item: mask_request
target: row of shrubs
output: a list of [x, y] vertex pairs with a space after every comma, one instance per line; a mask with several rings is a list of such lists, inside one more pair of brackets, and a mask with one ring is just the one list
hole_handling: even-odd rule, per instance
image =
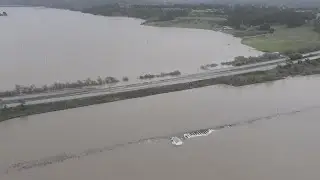
[[203, 70], [209, 70], [207, 69], [213, 68], [218, 66], [218, 64], [212, 63], [213, 64], [209, 64], [203, 65], [199, 68]]
[[301, 48], [297, 50], [292, 51], [291, 49], [291, 51], [287, 51], [282, 54], [288, 55], [298, 53], [302, 54], [318, 51], [320, 51], [320, 45], [316, 45], [314, 46], [313, 46]]
[[[91, 80], [93, 79], [88, 78], [85, 80], [79, 80], [72, 82], [66, 82], [64, 83], [56, 82], [50, 85], [45, 85], [41, 87], [37, 87], [34, 85], [25, 86], [23, 85], [16, 85], [14, 90], [11, 90], [0, 92], [0, 98], [9, 97], [15, 96], [23, 94], [32, 94], [46, 92], [50, 92], [60, 90], [76, 88], [80, 88], [93, 86], [104, 85], [111, 85], [119, 82], [121, 81], [114, 77], [109, 77], [101, 78], [100, 76], [95, 80]], [[158, 78], [170, 76], [177, 76], [181, 75], [181, 71], [172, 71], [174, 72], [155, 74], [147, 74], [139, 77], [140, 80]], [[129, 78], [125, 76], [122, 79], [123, 82], [128, 82]]]
[[[88, 78], [85, 80], [79, 80], [72, 82], [67, 82], [63, 83], [59, 82], [56, 82], [50, 85], [44, 85], [41, 87], [37, 87], [34, 85], [24, 86], [26, 85], [15, 85], [15, 89], [13, 90], [6, 91], [2, 92], [0, 92], [0, 98], [3, 97], [7, 97], [16, 96], [22, 94], [30, 94], [46, 92], [53, 91], [75, 88], [80, 88], [93, 86], [102, 85], [114, 84], [119, 82], [121, 81], [114, 77], [109, 77], [101, 78], [100, 76], [95, 80], [91, 80], [93, 79]], [[128, 77], [123, 77], [122, 81], [129, 81]]]
[[233, 31], [232, 34], [233, 35], [236, 37], [246, 37], [255, 36], [262, 35], [270, 33], [272, 33], [276, 30], [273, 29], [272, 30], [266, 31], [261, 31], [257, 30], [249, 31], [242, 30], [240, 31]]
[[175, 71], [174, 71], [167, 73], [163, 73], [163, 72], [159, 74], [146, 74], [139, 77], [139, 79], [143, 80], [148, 79], [158, 78], [172, 76], [177, 76], [181, 75], [181, 72], [177, 70]]
[[220, 84], [224, 84], [236, 86], [240, 86], [252, 84], [260, 83], [277, 80], [282, 79], [289, 76], [305, 75], [320, 74], [320, 59], [314, 60], [308, 60], [308, 59], [304, 61], [298, 61], [297, 63], [293, 63], [289, 61], [288, 62], [288, 63], [284, 65], [280, 65], [273, 69], [265, 71], [258, 71], [250, 73], [243, 74], [230, 76], [220, 77], [215, 80]]
[[[241, 66], [251, 64], [269, 61], [279, 59], [285, 57], [278, 53], [264, 53], [263, 55], [256, 57], [249, 57], [239, 56], [234, 58], [234, 61], [224, 62], [220, 63], [223, 65]], [[293, 52], [293, 51], [288, 54], [284, 54], [291, 60], [296, 60], [300, 59], [314, 56], [316, 54], [311, 54], [308, 56], [303, 56], [303, 54], [312, 52], [320, 50], [320, 46], [318, 47], [309, 48], [305, 48], [295, 51], [297, 52]]]
[[303, 57], [303, 55], [299, 53], [291, 53], [293, 54], [289, 54], [288, 56], [290, 60], [296, 60], [304, 58]]
[[263, 62], [267, 61], [274, 60], [278, 59], [282, 57], [280, 53], [264, 53], [263, 55], [256, 57], [249, 57], [239, 56], [234, 58], [234, 61], [227, 62], [223, 62], [220, 64], [225, 65], [240, 66], [250, 64]]

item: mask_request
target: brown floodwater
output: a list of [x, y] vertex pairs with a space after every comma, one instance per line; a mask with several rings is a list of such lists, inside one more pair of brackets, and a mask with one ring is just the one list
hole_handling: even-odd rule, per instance
[[[185, 180], [203, 178], [225, 180], [262, 180], [279, 179], [284, 180], [319, 179], [320, 175], [320, 142], [318, 142], [320, 121], [318, 119], [320, 112], [319, 84], [320, 76], [290, 78], [274, 82], [242, 87], [214, 86], [111, 103], [37, 115], [24, 118], [11, 120], [0, 123], [0, 180], [88, 180], [103, 180], [107, 179], [118, 180], [128, 179], [133, 180], [149, 179], [156, 180], [170, 179]], [[167, 138], [180, 133], [238, 122], [247, 122], [251, 119], [260, 119], [251, 124], [245, 123], [236, 126], [215, 131], [209, 136], [185, 140], [183, 145], [178, 147], [173, 146]], [[62, 153], [70, 154], [73, 158], [64, 158]], [[30, 165], [20, 169], [22, 163]]]
[[138, 81], [137, 77], [148, 73], [156, 74], [178, 70], [184, 74], [200, 72], [200, 65], [216, 63], [232, 60], [235, 56], [257, 56], [260, 52], [241, 44], [241, 39], [219, 32], [202, 30], [175, 28], [160, 28], [140, 25], [143, 20], [129, 18], [97, 16], [64, 10], [41, 8], [12, 7], [8, 8], [2, 7], [0, 11], [6, 11], [9, 16], [0, 18], [1, 31], [0, 36], [0, 80], [1, 84], [0, 91], [14, 88], [15, 84], [26, 85], [34, 84], [39, 86], [56, 82], [69, 82], [88, 78], [95, 79], [99, 76], [103, 77], [112, 76], [120, 80], [125, 76], [129, 76], [129, 84]]

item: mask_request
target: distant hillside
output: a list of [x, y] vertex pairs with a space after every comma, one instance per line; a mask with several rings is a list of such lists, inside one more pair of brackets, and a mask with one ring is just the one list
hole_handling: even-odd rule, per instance
[[[43, 6], [56, 7], [54, 6], [74, 7], [89, 7], [113, 3], [111, 4], [118, 3], [141, 4], [160, 4], [164, 3], [164, 0], [0, 0], [0, 5], [20, 5]], [[186, 0], [169, 0], [175, 3], [182, 3]]]
[[221, 4], [256, 3], [261, 3], [273, 5], [301, 6], [302, 7], [320, 7], [320, 0], [0, 0], [0, 5], [20, 5], [43, 6], [49, 7], [68, 8], [73, 8], [77, 9], [86, 8], [94, 6], [97, 6], [110, 3], [120, 3], [118, 2], [133, 4], [158, 4], [169, 3], [167, 4], [174, 3], [217, 3]]

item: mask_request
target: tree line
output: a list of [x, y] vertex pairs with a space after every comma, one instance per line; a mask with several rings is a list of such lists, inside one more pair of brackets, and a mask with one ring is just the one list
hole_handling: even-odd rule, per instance
[[[233, 9], [229, 9], [227, 13], [228, 15], [227, 21], [224, 24], [233, 27], [237, 29], [241, 29], [242, 25], [249, 26], [257, 26], [265, 24], [276, 24], [285, 25], [290, 28], [302, 26], [307, 22], [315, 19], [315, 13], [308, 11], [297, 11], [294, 9], [284, 9], [280, 7], [263, 7], [257, 6], [237, 5]], [[270, 26], [265, 26], [263, 27], [259, 27], [265, 30], [270, 28]]]
[[[81, 88], [93, 86], [108, 85], [112, 85], [116, 84], [120, 82], [117, 78], [108, 76], [108, 77], [103, 78], [99, 76], [98, 78], [94, 80], [95, 79], [88, 78], [84, 80], [79, 80], [72, 82], [56, 82], [50, 85], [44, 85], [41, 87], [37, 87], [34, 85], [30, 85], [26, 86], [22, 85], [15, 85], [15, 89], [13, 90], [6, 91], [2, 92], [0, 92], [0, 98], [7, 97], [17, 96], [23, 94], [33, 94], [47, 92], [51, 92], [60, 90]], [[143, 80], [157, 78], [161, 78], [171, 76], [177, 76], [182, 75], [180, 71], [176, 70], [171, 72], [166, 73], [154, 74], [146, 74], [138, 77], [138, 79]], [[123, 83], [124, 82], [128, 82], [129, 78], [126, 76], [122, 78]]]
[[[314, 11], [304, 11], [299, 9], [289, 8], [285, 8], [273, 6], [238, 5], [232, 6], [225, 5], [195, 4], [190, 5], [184, 4], [162, 5], [135, 5], [127, 6], [116, 4], [109, 4], [107, 5], [94, 7], [83, 10], [83, 12], [108, 16], [125, 16], [139, 18], [147, 20], [155, 20], [164, 21], [171, 20], [177, 17], [181, 17], [188, 16], [192, 10], [218, 9], [219, 11], [213, 12], [217, 15], [225, 15], [228, 19], [220, 24], [223, 25], [230, 26], [236, 29], [241, 29], [252, 26], [258, 26], [258, 30], [265, 31], [273, 31], [270, 25], [275, 24], [285, 25], [290, 28], [297, 27], [303, 25], [307, 22], [315, 19], [316, 15]], [[319, 29], [318, 25], [316, 29]]]
[[[90, 79], [92, 78], [88, 78], [85, 80], [78, 80], [74, 82], [65, 82], [67, 83], [56, 82], [50, 85], [45, 85], [41, 87], [37, 87], [34, 85], [25, 86], [21, 85], [15, 85], [15, 89], [10, 91], [8, 91], [0, 92], [0, 98], [3, 97], [7, 97], [16, 96], [22, 94], [32, 94], [46, 92], [53, 91], [62, 90], [70, 88], [70, 89], [75, 88], [80, 88], [93, 86], [104, 85], [111, 85], [120, 82], [120, 80], [119, 80], [114, 77], [109, 77], [101, 78], [100, 76], [95, 80]], [[129, 80], [128, 77], [123, 77], [122, 81], [126, 81], [125, 82]]]
[[122, 6], [118, 4], [109, 4], [102, 6], [94, 7], [82, 10], [82, 12], [87, 13], [98, 15], [111, 16], [124, 16], [138, 18], [148, 20], [146, 19], [160, 20], [162, 21], [171, 20], [177, 17], [186, 16], [189, 14], [189, 8], [181, 8], [169, 6], [161, 6], [139, 5], [135, 5], [127, 7], [128, 6]]
[[208, 69], [216, 67], [219, 65], [215, 63], [211, 63], [213, 64], [208, 64], [200, 66], [200, 69], [203, 70], [210, 70]]
[[275, 68], [269, 70], [263, 71], [257, 71], [238, 75], [234, 75], [221, 77], [217, 78], [216, 81], [221, 84], [226, 84], [236, 86], [240, 86], [265, 82], [279, 80], [288, 77], [288, 76], [305, 75], [319, 74], [320, 72], [320, 59], [312, 60], [308, 60], [308, 59], [304, 61], [299, 60], [296, 64], [291, 61], [286, 61], [288, 62], [284, 65], [279, 65]]
[[264, 53], [263, 55], [255, 57], [247, 57], [241, 56], [235, 57], [233, 61], [226, 62], [222, 62], [221, 65], [225, 65], [240, 66], [250, 64], [259, 63], [273, 60], [280, 59], [282, 57], [281, 54], [277, 53]]
[[159, 74], [147, 74], [140, 76], [139, 75], [139, 79], [143, 80], [148, 79], [159, 78], [171, 76], [180, 76], [181, 74], [181, 72], [177, 70], [175, 71], [174, 71], [167, 73], [163, 73], [163, 72]]

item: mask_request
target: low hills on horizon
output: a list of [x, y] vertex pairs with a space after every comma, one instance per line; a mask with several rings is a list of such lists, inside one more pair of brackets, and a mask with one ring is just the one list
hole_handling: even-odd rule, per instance
[[320, 7], [320, 0], [0, 0], [0, 5], [4, 6], [7, 5], [13, 5], [36, 6], [40, 6], [60, 8], [79, 9], [107, 4], [114, 3], [140, 4], [197, 4], [201, 3], [214, 4], [259, 4], [274, 5], [278, 6], [285, 5], [291, 7]]

